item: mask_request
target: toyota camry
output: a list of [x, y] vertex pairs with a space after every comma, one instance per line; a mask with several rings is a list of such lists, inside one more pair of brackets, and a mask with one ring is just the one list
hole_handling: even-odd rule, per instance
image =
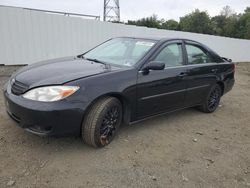
[[14, 73], [4, 88], [4, 93], [7, 112], [11, 118], [17, 122], [20, 127], [32, 133], [43, 136], [81, 135], [85, 143], [94, 147], [104, 147], [112, 141], [121, 124], [127, 124], [157, 115], [191, 107], [195, 107], [206, 113], [211, 113], [216, 110], [223, 95], [232, 89], [234, 82], [235, 65], [229, 59], [221, 57], [209, 48], [202, 44], [191, 40], [175, 38], [143, 38], [121, 37], [111, 39], [90, 50], [85, 53], [72, 57], [59, 58], [29, 65]]

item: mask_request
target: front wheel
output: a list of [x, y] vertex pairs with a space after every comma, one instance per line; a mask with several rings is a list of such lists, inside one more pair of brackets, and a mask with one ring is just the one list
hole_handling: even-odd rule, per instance
[[204, 101], [203, 105], [202, 105], [198, 108], [203, 112], [207, 113], [211, 113], [215, 111], [219, 105], [221, 96], [222, 95], [222, 91], [221, 87], [217, 84], [213, 86], [209, 92], [207, 96], [205, 101]]
[[113, 139], [120, 126], [122, 119], [122, 106], [120, 102], [117, 98], [111, 97], [106, 97], [97, 101], [91, 108], [87, 113], [84, 119], [82, 126], [82, 137], [85, 143], [91, 146], [96, 147], [103, 147], [109, 144]]

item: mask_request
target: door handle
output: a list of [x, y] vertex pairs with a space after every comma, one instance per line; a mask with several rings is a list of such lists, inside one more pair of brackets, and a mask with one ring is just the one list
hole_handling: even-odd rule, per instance
[[219, 70], [216, 68], [215, 68], [210, 71], [214, 73], [215, 73]]
[[182, 78], [188, 75], [186, 72], [182, 72], [177, 76], [181, 78]]

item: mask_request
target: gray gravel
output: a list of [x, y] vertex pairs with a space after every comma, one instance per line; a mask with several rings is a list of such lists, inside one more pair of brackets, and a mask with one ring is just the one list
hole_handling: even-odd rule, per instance
[[[213, 114], [205, 114], [193, 109], [188, 109], [155, 118], [129, 126], [123, 126], [114, 141], [107, 147], [103, 149], [93, 149], [83, 144], [80, 138], [41, 138], [26, 132], [19, 128], [15, 124], [6, 114], [2, 95], [0, 95], [0, 187], [47, 187], [67, 188], [72, 187], [133, 187], [137, 188], [144, 187], [154, 188], [159, 187], [226, 187], [250, 187], [250, 86], [250, 64], [241, 64], [237, 66], [236, 84], [232, 92], [223, 97], [220, 108]], [[9, 75], [1, 67], [0, 88], [9, 77], [2, 75]]]

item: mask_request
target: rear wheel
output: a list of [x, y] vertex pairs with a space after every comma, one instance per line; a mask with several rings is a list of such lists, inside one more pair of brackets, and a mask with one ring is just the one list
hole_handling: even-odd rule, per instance
[[91, 108], [87, 113], [84, 119], [82, 127], [82, 137], [85, 143], [91, 146], [96, 147], [103, 147], [107, 145], [112, 141], [120, 126], [122, 119], [122, 106], [120, 102], [117, 98], [111, 97], [106, 97], [97, 101]]
[[217, 84], [213, 86], [207, 96], [205, 101], [204, 101], [203, 105], [200, 106], [199, 109], [204, 112], [206, 113], [210, 113], [214, 112], [217, 108], [220, 102], [221, 94], [222, 96], [222, 91], [221, 87]]

